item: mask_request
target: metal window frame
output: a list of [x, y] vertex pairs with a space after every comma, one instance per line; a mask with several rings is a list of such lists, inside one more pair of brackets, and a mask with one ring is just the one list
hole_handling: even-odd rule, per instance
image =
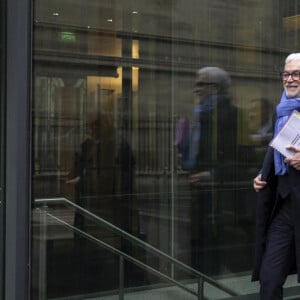
[[5, 223], [4, 214], [4, 192], [5, 178], [4, 173], [5, 169], [4, 150], [4, 138], [5, 132], [4, 128], [5, 120], [5, 112], [4, 114], [5, 106], [5, 88], [4, 90], [5, 82], [5, 76], [4, 76], [6, 68], [5, 67], [5, 33], [6, 23], [5, 6], [5, 2], [1, 0], [0, 4], [1, 20], [1, 31], [0, 35], [1, 41], [1, 51], [0, 58], [1, 56], [0, 69], [0, 86], [1, 84], [0, 93], [0, 146], [0, 167], [1, 165], [0, 174], [0, 300], [4, 300], [4, 227], [4, 221]]
[[5, 111], [6, 121], [5, 125], [6, 137], [4, 142], [5, 146], [6, 164], [5, 173], [5, 201], [4, 205], [5, 223], [5, 231], [4, 235], [5, 245], [4, 299], [9, 300], [25, 300], [30, 299], [30, 238], [31, 164], [31, 85], [32, 25], [31, 11], [32, 7], [32, 1], [28, 0], [5, 0], [6, 24], [6, 51], [5, 95], [6, 109]]

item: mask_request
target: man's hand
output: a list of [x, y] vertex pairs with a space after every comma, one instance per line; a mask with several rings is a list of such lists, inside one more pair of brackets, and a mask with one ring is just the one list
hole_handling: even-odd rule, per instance
[[261, 174], [258, 175], [258, 176], [254, 178], [253, 183], [253, 187], [256, 192], [258, 192], [265, 187], [267, 183], [266, 181], [262, 181], [261, 178]]
[[202, 171], [204, 172], [200, 172], [190, 175], [189, 177], [189, 181], [192, 185], [197, 186], [198, 186], [206, 182], [207, 183], [211, 178], [211, 173], [207, 171]]
[[65, 182], [68, 184], [75, 184], [79, 182], [80, 180], [80, 176], [77, 176], [77, 177], [70, 179]]
[[294, 152], [294, 154], [290, 156], [285, 159], [285, 162], [296, 169], [296, 170], [300, 170], [300, 147], [292, 146], [291, 145], [286, 148]]

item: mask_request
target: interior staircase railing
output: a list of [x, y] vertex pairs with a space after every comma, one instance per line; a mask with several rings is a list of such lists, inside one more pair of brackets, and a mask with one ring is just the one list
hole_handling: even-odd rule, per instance
[[[189, 266], [149, 244], [114, 225], [102, 218], [92, 213], [86, 209], [65, 198], [46, 198], [44, 199], [35, 199], [35, 203], [37, 208], [41, 209], [41, 215], [40, 222], [42, 223], [44, 232], [41, 233], [46, 236], [47, 224], [47, 217], [75, 233], [89, 240], [98, 245], [119, 256], [119, 300], [124, 300], [125, 289], [124, 288], [124, 259], [127, 260], [143, 269], [176, 286], [196, 297], [199, 300], [208, 300], [210, 299], [204, 296], [204, 284], [205, 282], [231, 296], [238, 296], [239, 294], [226, 286]], [[188, 287], [184, 284], [173, 278], [159, 271], [118, 249], [72, 225], [48, 211], [48, 205], [63, 204], [75, 208], [77, 212], [88, 218], [98, 224], [108, 229], [131, 242], [167, 261], [174, 266], [191, 273], [193, 275], [197, 278], [198, 289], [196, 291]], [[43, 287], [40, 287], [40, 291], [39, 300], [46, 300], [46, 269], [40, 262], [40, 281]], [[44, 245], [40, 251], [41, 258], [46, 250]]]

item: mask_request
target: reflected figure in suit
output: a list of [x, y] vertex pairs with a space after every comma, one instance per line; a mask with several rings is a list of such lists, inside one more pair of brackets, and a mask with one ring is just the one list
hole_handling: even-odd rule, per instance
[[[86, 136], [80, 146], [80, 150], [75, 155], [73, 168], [66, 183], [74, 186], [75, 194], [75, 203], [81, 207], [113, 224], [118, 221], [118, 203], [114, 200], [115, 192], [115, 168], [116, 162], [114, 126], [107, 116], [102, 113], [99, 117], [88, 122], [86, 126]], [[76, 262], [78, 286], [81, 290], [88, 287], [91, 278], [98, 278], [102, 274], [106, 274], [104, 279], [100, 280], [103, 285], [107, 284], [115, 275], [116, 261], [110, 257], [108, 252], [98, 247], [78, 234], [74, 234], [74, 250], [73, 255]], [[82, 214], [79, 210], [75, 210], [74, 221], [74, 226], [84, 232], [104, 242], [118, 243], [116, 235], [102, 226], [96, 224], [95, 220], [92, 220]]]
[[[97, 194], [96, 190], [99, 186], [98, 179], [98, 174], [101, 167], [100, 163], [101, 155], [99, 120], [96, 120], [87, 125], [87, 136], [81, 145], [80, 153], [75, 153], [74, 165], [72, 170], [69, 175], [70, 179], [65, 182], [68, 184], [73, 184], [75, 188], [75, 203], [84, 208], [88, 208], [89, 196], [94, 196]], [[80, 212], [75, 213], [74, 226], [86, 232], [86, 225], [84, 221], [84, 218]]]
[[[114, 204], [111, 200], [115, 192], [115, 152], [114, 131], [113, 126], [109, 121], [104, 122], [103, 118], [98, 118], [87, 123], [87, 132], [85, 140], [82, 142], [79, 153], [75, 153], [74, 165], [72, 170], [69, 175], [70, 179], [65, 182], [74, 185], [75, 189], [75, 202], [80, 206], [87, 209], [93, 213], [110, 221], [114, 221]], [[83, 230], [87, 230], [87, 223], [79, 212], [75, 216], [74, 225]]]
[[224, 212], [229, 209], [226, 205], [235, 198], [234, 191], [222, 191], [227, 183], [235, 181], [236, 170], [235, 165], [236, 161], [237, 131], [237, 110], [236, 106], [232, 104], [230, 93], [231, 80], [227, 72], [218, 67], [204, 67], [196, 72], [196, 76], [194, 92], [197, 100], [193, 110], [193, 118], [190, 129], [189, 154], [188, 160], [184, 162], [183, 168], [189, 171], [189, 177], [192, 193], [191, 218], [192, 238], [191, 236], [192, 256], [192, 266], [207, 274], [218, 274], [219, 264], [218, 258], [220, 254], [218, 248], [226, 238], [222, 222]]

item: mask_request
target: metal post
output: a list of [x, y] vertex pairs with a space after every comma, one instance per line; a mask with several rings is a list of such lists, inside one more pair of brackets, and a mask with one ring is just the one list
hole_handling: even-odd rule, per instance
[[203, 300], [204, 298], [204, 281], [202, 277], [201, 277], [199, 278], [198, 279], [198, 300]]
[[119, 258], [119, 300], [124, 300], [124, 257], [121, 255]]
[[40, 234], [39, 238], [40, 242], [39, 257], [39, 300], [46, 300], [47, 298], [47, 206], [43, 206], [43, 208], [39, 209], [40, 213]]

